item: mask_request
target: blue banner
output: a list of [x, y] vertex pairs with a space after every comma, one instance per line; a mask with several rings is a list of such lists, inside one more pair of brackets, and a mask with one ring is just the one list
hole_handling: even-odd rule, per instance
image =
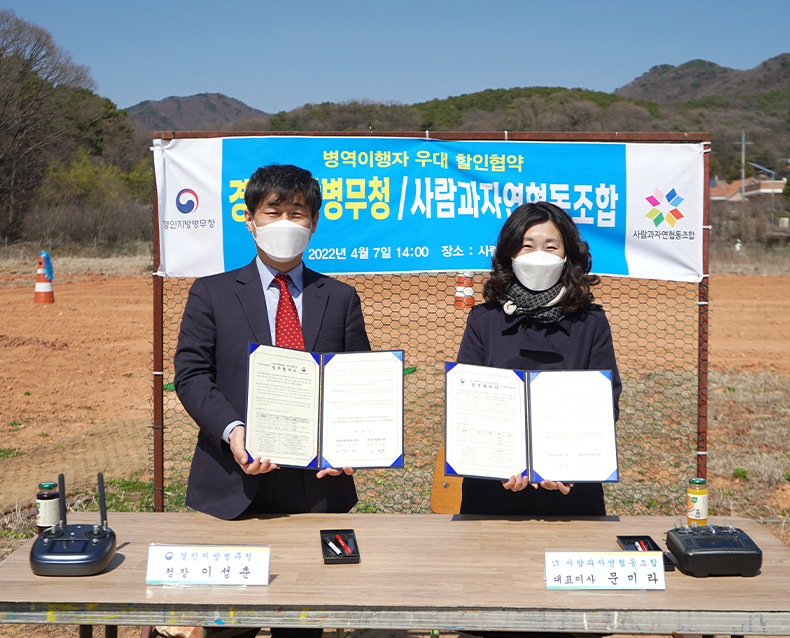
[[254, 244], [244, 222], [243, 192], [247, 180], [258, 167], [274, 163], [298, 165], [311, 171], [320, 184], [324, 200], [318, 226], [304, 257], [308, 267], [325, 273], [406, 272], [474, 270], [489, 270], [498, 233], [510, 213], [523, 202], [548, 201], [561, 206], [574, 218], [594, 257], [594, 271], [604, 273], [628, 273], [625, 254], [626, 230], [626, 144], [609, 143], [556, 143], [422, 140], [410, 138], [265, 137], [222, 139], [222, 215], [224, 266], [226, 271], [247, 264], [254, 254]]
[[446, 141], [419, 138], [262, 136], [238, 138], [186, 138], [153, 141], [157, 193], [161, 276], [201, 276], [234, 269], [249, 262], [255, 254], [255, 244], [244, 222], [244, 191], [250, 176], [259, 167], [274, 163], [291, 163], [311, 170], [324, 194], [317, 229], [303, 258], [309, 267], [328, 274], [488, 271], [499, 231], [512, 210], [525, 202], [548, 201], [567, 211], [590, 246], [595, 274], [697, 282], [703, 278], [705, 154], [709, 148], [703, 143], [665, 143], [484, 141], [480, 140]]

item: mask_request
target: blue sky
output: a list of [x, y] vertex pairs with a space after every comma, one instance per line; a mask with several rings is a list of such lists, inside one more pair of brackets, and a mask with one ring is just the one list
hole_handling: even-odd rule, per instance
[[20, 18], [46, 28], [75, 61], [89, 67], [99, 93], [124, 109], [144, 100], [220, 92], [266, 112], [288, 110], [306, 103], [335, 102], [364, 98], [408, 104], [488, 89], [527, 86], [578, 87], [608, 92], [626, 84], [659, 63], [676, 65], [699, 58], [737, 69], [749, 69], [772, 57], [790, 51], [786, 0], [766, 0], [754, 9], [735, 1], [708, 2], [668, 0], [661, 3], [618, 0], [547, 2], [504, 0], [400, 0], [396, 2], [292, 0], [286, 2], [231, 0], [219, 2], [166, 0], [125, 2], [77, 0], [5, 0], [1, 7], [13, 9]]

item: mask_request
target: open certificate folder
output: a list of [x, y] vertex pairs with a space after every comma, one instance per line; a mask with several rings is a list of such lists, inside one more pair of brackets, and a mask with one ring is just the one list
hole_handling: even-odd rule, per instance
[[350, 467], [363, 468], [403, 467], [403, 351], [367, 352], [320, 354], [250, 343], [248, 371], [247, 417], [245, 431], [247, 452], [252, 457], [268, 458], [276, 465], [318, 469]]
[[615, 482], [619, 481], [611, 371], [569, 370], [528, 372], [446, 362], [446, 417], [445, 474], [505, 480], [514, 475], [525, 475], [531, 483], [546, 480], [566, 482]]

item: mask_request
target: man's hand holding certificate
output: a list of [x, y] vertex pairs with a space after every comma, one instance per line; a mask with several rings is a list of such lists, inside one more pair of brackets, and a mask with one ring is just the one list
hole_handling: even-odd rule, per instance
[[334, 474], [333, 468], [374, 468], [403, 466], [403, 351], [318, 354], [251, 343], [249, 361], [246, 436], [246, 450], [255, 464], [259, 458], [275, 465], [320, 469]]
[[548, 480], [561, 483], [588, 482], [615, 482], [619, 480], [611, 376], [610, 371], [552, 371], [530, 372], [448, 363], [446, 367], [446, 474], [504, 480], [521, 477], [532, 483]]

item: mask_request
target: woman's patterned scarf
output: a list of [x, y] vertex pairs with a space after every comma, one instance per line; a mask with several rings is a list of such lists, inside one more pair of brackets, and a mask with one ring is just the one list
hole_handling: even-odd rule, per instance
[[503, 306], [503, 311], [509, 315], [525, 315], [537, 322], [546, 324], [558, 322], [565, 316], [566, 312], [559, 302], [565, 290], [560, 281], [546, 291], [534, 292], [523, 286], [515, 277], [507, 286], [498, 299]]

